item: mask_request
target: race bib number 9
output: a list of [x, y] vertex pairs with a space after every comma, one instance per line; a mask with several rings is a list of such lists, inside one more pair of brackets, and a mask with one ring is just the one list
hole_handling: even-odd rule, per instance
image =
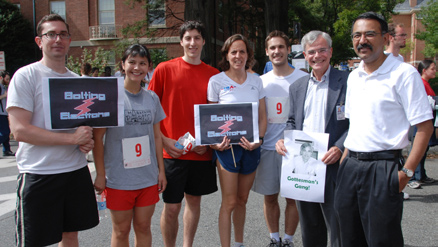
[[124, 168], [127, 169], [142, 167], [151, 164], [150, 150], [149, 137], [147, 134], [146, 136], [130, 138], [126, 138], [122, 140], [123, 158], [124, 164]]
[[271, 98], [266, 98], [267, 105], [268, 119], [268, 123], [286, 123], [288, 119], [288, 116], [290, 107], [289, 102], [289, 98], [287, 97], [269, 97]]

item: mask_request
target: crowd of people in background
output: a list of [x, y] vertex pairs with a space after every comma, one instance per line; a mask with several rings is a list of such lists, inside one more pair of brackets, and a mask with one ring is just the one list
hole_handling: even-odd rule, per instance
[[[340, 71], [329, 65], [333, 52], [331, 37], [323, 31], [308, 32], [301, 40], [304, 56], [311, 69], [310, 73], [293, 67], [288, 61], [291, 46], [288, 36], [279, 30], [272, 31], [265, 40], [266, 55], [270, 60], [261, 76], [256, 73], [258, 65], [247, 37], [235, 33], [225, 41], [221, 51], [220, 71], [200, 60], [207, 32], [200, 21], [185, 21], [179, 31], [183, 56], [161, 63], [154, 69], [149, 51], [145, 45], [133, 44], [126, 49], [114, 75], [110, 66], [104, 67], [103, 71], [87, 62], [82, 64], [80, 71], [82, 77], [124, 77], [124, 115], [124, 127], [94, 128], [85, 125], [72, 130], [52, 131], [45, 128], [42, 103], [42, 77], [80, 77], [65, 67], [65, 59], [71, 40], [68, 24], [57, 14], [46, 15], [38, 24], [36, 42], [43, 54], [41, 60], [21, 68], [11, 77], [7, 71], [0, 74], [0, 138], [4, 156], [16, 156], [19, 172], [17, 192], [16, 227], [17, 246], [42, 246], [58, 243], [62, 246], [78, 246], [78, 231], [94, 227], [99, 223], [95, 195], [105, 192], [112, 222], [111, 246], [129, 246], [129, 233], [133, 225], [136, 246], [152, 246], [151, 219], [161, 195], [164, 203], [160, 223], [164, 247], [175, 247], [180, 223], [177, 218], [183, 208], [183, 247], [193, 246], [201, 212], [201, 197], [218, 191], [217, 179], [218, 175], [222, 201], [218, 211], [218, 225], [221, 247], [244, 247], [246, 204], [251, 190], [264, 196], [263, 206], [267, 230], [267, 247], [293, 247], [294, 234], [300, 223], [304, 247], [327, 246], [329, 239], [332, 246], [404, 246], [401, 228], [403, 200], [410, 196], [402, 192], [405, 187], [418, 188], [424, 183], [434, 183], [434, 179], [427, 176], [424, 165], [428, 147], [437, 144], [432, 121], [435, 108], [434, 93], [428, 81], [436, 76], [436, 63], [430, 60], [423, 60], [416, 69], [404, 62], [399, 53], [407, 41], [403, 25], [387, 23], [379, 14], [368, 12], [358, 16], [352, 26], [353, 49], [361, 60], [359, 67], [351, 73]], [[320, 159], [327, 167], [323, 203], [299, 201], [287, 198], [284, 213], [284, 235], [279, 232], [281, 210], [279, 200], [282, 157], [289, 152], [283, 140], [283, 130], [298, 130], [329, 134], [328, 152]], [[176, 145], [180, 137], [187, 133], [195, 134], [193, 105], [198, 104], [220, 104], [254, 102], [258, 110], [259, 140], [250, 141], [243, 137], [235, 144], [226, 136], [217, 144], [195, 147], [186, 153]], [[311, 165], [313, 145], [304, 142], [298, 157], [307, 168], [297, 167], [291, 172], [316, 175]], [[85, 154], [93, 151], [96, 174], [94, 182], [88, 169]], [[408, 145], [408, 128], [413, 125], [412, 147], [406, 161], [400, 151]], [[9, 143], [10, 124], [15, 139], [21, 143], [16, 154], [11, 151]], [[134, 157], [129, 157], [137, 146], [149, 150]], [[234, 226], [234, 244], [231, 234]], [[278, 112], [279, 103], [284, 111]]]

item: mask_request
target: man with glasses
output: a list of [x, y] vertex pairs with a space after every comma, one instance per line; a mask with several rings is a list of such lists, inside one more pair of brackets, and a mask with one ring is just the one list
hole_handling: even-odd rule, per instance
[[384, 53], [387, 54], [391, 54], [399, 60], [403, 62], [404, 62], [404, 60], [403, 56], [399, 54], [400, 50], [405, 47], [406, 47], [406, 41], [407, 35], [404, 29], [404, 25], [400, 23], [390, 23], [388, 26], [389, 40], [387, 46], [387, 48]]
[[20, 142], [17, 154], [17, 164], [20, 173], [18, 177], [17, 188], [16, 227], [16, 240], [17, 246], [45, 246], [60, 242], [60, 246], [78, 246], [78, 231], [88, 229], [97, 225], [99, 221], [94, 190], [85, 155], [94, 145], [92, 138], [92, 127], [83, 126], [73, 130], [52, 131], [45, 129], [45, 122], [43, 110], [42, 87], [42, 77], [79, 77], [65, 67], [65, 60], [71, 41], [68, 24], [58, 15], [53, 14], [42, 18], [37, 27], [37, 35], [35, 41], [42, 52], [42, 59], [19, 69], [12, 78], [8, 94], [7, 106], [12, 130], [16, 140]]
[[[336, 177], [339, 166], [339, 162], [344, 148], [343, 144], [348, 130], [348, 120], [343, 116], [345, 102], [347, 73], [333, 68], [330, 64], [333, 50], [331, 37], [327, 33], [320, 31], [311, 31], [302, 38], [301, 42], [306, 60], [312, 68], [311, 74], [297, 80], [289, 89], [290, 109], [288, 125], [285, 129], [292, 129], [329, 134], [328, 150], [322, 160], [327, 166], [324, 199], [324, 203], [317, 203], [301, 201], [297, 202], [304, 247], [327, 246], [327, 231], [330, 235], [331, 246], [340, 246], [340, 234], [334, 210], [334, 194]], [[276, 145], [276, 151], [283, 156], [287, 151], [284, 145], [284, 140], [280, 139]]]
[[[373, 12], [368, 12], [358, 16], [353, 23], [352, 30], [353, 49], [362, 60], [358, 68], [349, 74], [345, 108], [345, 115], [350, 121], [349, 131], [344, 144], [345, 149], [337, 176], [335, 195], [335, 208], [340, 227], [342, 246], [349, 247], [374, 246], [405, 246], [401, 226], [403, 203], [402, 191], [408, 182], [425, 151], [433, 129], [431, 110], [420, 75], [411, 65], [398, 61], [393, 55], [384, 55], [384, 47], [388, 40], [388, 26], [384, 18]], [[408, 130], [411, 125], [417, 125], [418, 131], [411, 152], [405, 163], [402, 151], [408, 144]]]

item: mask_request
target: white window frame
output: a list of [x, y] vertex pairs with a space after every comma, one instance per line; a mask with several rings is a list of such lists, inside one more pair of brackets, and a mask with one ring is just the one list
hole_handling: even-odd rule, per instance
[[[66, 8], [65, 1], [50, 1], [50, 13], [53, 14], [57, 14], [61, 16], [65, 21], [66, 19]], [[58, 9], [53, 7], [60, 7], [58, 6], [52, 6], [56, 3], [57, 4], [63, 4], [63, 9]], [[62, 12], [63, 10], [63, 14]]]
[[[99, 0], [98, 3], [98, 13], [99, 25], [115, 25], [115, 5], [114, 0]], [[112, 13], [113, 16], [111, 17], [113, 18], [112, 22], [107, 22], [103, 23], [102, 20], [102, 14], [106, 14], [104, 13]], [[110, 3], [111, 4], [112, 2], [113, 8], [111, 9], [103, 9], [101, 8], [103, 4], [102, 5], [102, 1], [105, 1]]]
[[[156, 9], [150, 10], [148, 8], [148, 17], [150, 21], [151, 19], [150, 15], [152, 11], [154, 13], [159, 13], [155, 16], [160, 16], [163, 20], [162, 22], [156, 23], [155, 24], [153, 20], [151, 21], [153, 22], [149, 23], [149, 27], [159, 28], [163, 28], [166, 27], [166, 1], [164, 0], [149, 0], [149, 4], [156, 4], [157, 1], [162, 1], [163, 4], [162, 7]], [[158, 12], [162, 12], [160, 13]], [[159, 19], [158, 17], [157, 19]]]

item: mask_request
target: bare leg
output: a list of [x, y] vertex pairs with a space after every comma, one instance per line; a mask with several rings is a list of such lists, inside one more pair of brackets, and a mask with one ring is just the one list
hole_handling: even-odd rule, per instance
[[164, 203], [163, 211], [162, 211], [160, 223], [161, 227], [161, 231], [165, 247], [175, 247], [178, 230], [179, 225], [178, 218], [179, 213], [181, 209], [181, 203], [177, 203], [173, 204], [169, 203]]
[[134, 213], [133, 226], [135, 234], [135, 246], [138, 247], [148, 247], [152, 246], [151, 222], [151, 219], [155, 209], [155, 204], [143, 207], [138, 207], [134, 208]]
[[219, 214], [219, 230], [221, 245], [223, 247], [229, 247], [231, 239], [231, 215], [236, 206], [237, 202], [237, 198], [238, 174], [229, 172], [222, 167], [217, 160], [217, 165], [220, 183], [222, 196], [222, 200], [220, 209]]
[[295, 200], [286, 198], [285, 220], [285, 233], [289, 235], [294, 235], [298, 225], [299, 221], [299, 216], [296, 205]]
[[244, 228], [246, 213], [246, 206], [251, 187], [252, 187], [255, 176], [255, 170], [253, 173], [244, 175], [245, 174], [238, 174], [237, 199], [237, 203], [235, 209], [233, 213], [233, 220], [235, 236], [235, 241], [243, 243], [244, 235]]
[[183, 219], [184, 225], [184, 231], [183, 246], [186, 247], [191, 247], [193, 244], [199, 221], [200, 216], [200, 212], [201, 196], [196, 196], [185, 194], [185, 202], [186, 202], [185, 206]]
[[62, 241], [57, 245], [60, 247], [77, 247], [79, 246], [78, 239], [78, 232], [63, 232], [62, 237]]
[[269, 195], [265, 195], [264, 198], [264, 213], [267, 226], [270, 233], [280, 232], [279, 231], [279, 227], [280, 209], [278, 201], [278, 192], [277, 194]]
[[133, 210], [126, 210], [122, 211], [116, 210], [111, 210], [110, 209], [113, 228], [112, 229], [111, 246], [114, 247], [129, 247], [129, 236], [131, 225], [133, 214]]

